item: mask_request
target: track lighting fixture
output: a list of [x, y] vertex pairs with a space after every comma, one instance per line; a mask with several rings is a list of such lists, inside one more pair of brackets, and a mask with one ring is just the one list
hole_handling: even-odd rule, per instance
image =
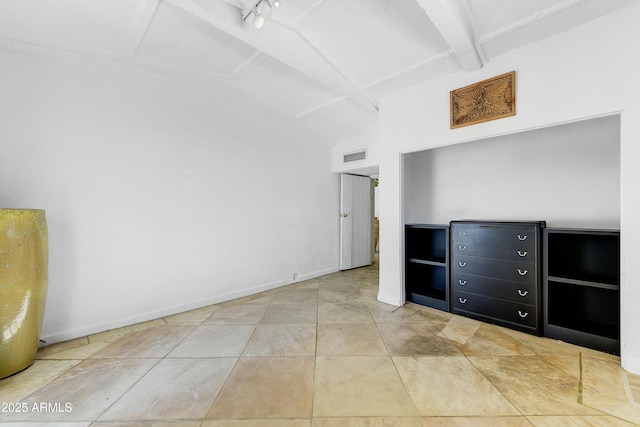
[[264, 24], [265, 20], [264, 16], [259, 12], [255, 11], [254, 14], [253, 24], [257, 29], [261, 29]]
[[242, 13], [241, 17], [242, 21], [246, 21], [246, 20], [252, 13], [254, 16], [252, 23], [258, 30], [262, 28], [265, 22], [265, 18], [263, 12], [262, 14], [263, 3], [266, 3], [268, 7], [272, 9], [281, 6], [281, 0], [258, 0], [252, 8], [247, 11]]

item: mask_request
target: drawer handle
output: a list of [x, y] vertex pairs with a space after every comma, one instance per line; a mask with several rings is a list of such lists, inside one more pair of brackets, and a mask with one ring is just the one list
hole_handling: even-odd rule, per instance
[[466, 232], [460, 232], [458, 233], [460, 237], [464, 237], [466, 234]]
[[525, 318], [527, 317], [529, 313], [527, 312], [523, 312], [519, 310], [518, 309], [518, 313], [521, 318]]
[[467, 299], [465, 298], [459, 298], [459, 302], [462, 304], [465, 304], [467, 301]]
[[517, 252], [520, 257], [525, 257], [528, 253], [527, 251], [521, 252], [523, 251], [518, 250], [518, 252]]
[[460, 251], [462, 251], [466, 250], [466, 246], [463, 246], [459, 245], [458, 247]]
[[519, 275], [524, 276], [528, 273], [528, 270], [523, 270], [519, 269], [517, 270], [519, 274]]
[[518, 234], [517, 237], [520, 241], [524, 241], [526, 240], [528, 236], [526, 235], [522, 235], [522, 236]]
[[459, 279], [459, 283], [461, 286], [465, 286], [467, 282], [468, 281], [464, 280]]
[[467, 263], [465, 262], [460, 262], [462, 261], [458, 262], [459, 266], [462, 267], [466, 266]]
[[526, 291], [518, 290], [518, 294], [522, 297], [526, 296], [529, 292], [530, 291]]

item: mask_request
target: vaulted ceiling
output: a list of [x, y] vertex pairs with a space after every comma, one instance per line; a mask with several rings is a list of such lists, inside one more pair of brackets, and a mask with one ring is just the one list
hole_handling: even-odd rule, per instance
[[257, 0], [0, 0], [0, 49], [14, 49], [61, 55], [74, 55], [126, 64], [170, 78], [216, 97], [233, 99], [239, 93], [247, 94], [308, 128], [330, 143], [374, 132], [377, 125], [378, 102], [386, 94], [451, 73], [476, 71], [497, 56], [531, 42], [554, 35], [616, 10], [638, 4], [639, 0], [281, 0], [281, 6], [271, 8], [266, 0], [259, 7], [266, 20], [260, 31], [253, 24]]

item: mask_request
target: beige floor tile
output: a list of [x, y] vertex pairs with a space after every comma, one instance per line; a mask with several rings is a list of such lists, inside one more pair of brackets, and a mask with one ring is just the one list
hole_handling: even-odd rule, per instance
[[377, 308], [377, 309], [386, 311], [392, 313], [402, 307], [400, 307], [378, 301], [377, 300], [375, 304], [372, 304], [368, 305], [372, 308]]
[[222, 308], [226, 308], [238, 305], [240, 305], [248, 301], [247, 297], [240, 297], [238, 298], [225, 301], [223, 301], [216, 304]]
[[[158, 359], [88, 359], [69, 370], [22, 401], [30, 407], [35, 404], [45, 403], [58, 404], [62, 410], [39, 412], [32, 411], [24, 414], [3, 414], [4, 421], [79, 421], [94, 420], [110, 406], [157, 363]], [[66, 404], [70, 405], [69, 411], [66, 411]]]
[[354, 285], [345, 285], [347, 286], [333, 287], [321, 287], [319, 290], [319, 303], [336, 303], [352, 301], [362, 297], [362, 294], [358, 288]]
[[252, 334], [255, 328], [255, 325], [203, 325], [196, 329], [170, 352], [166, 357], [190, 357], [194, 358], [203, 357], [239, 357], [244, 349]]
[[627, 378], [624, 371], [619, 364], [599, 357], [593, 357], [588, 353], [582, 353], [582, 378], [583, 388], [593, 391], [599, 395], [624, 402], [628, 402], [628, 398], [627, 394], [628, 386]]
[[197, 309], [181, 313], [170, 316], [164, 317], [165, 322], [168, 324], [191, 325], [199, 325], [203, 323], [214, 312], [222, 308], [218, 305], [211, 305]]
[[640, 389], [640, 375], [636, 375], [628, 373], [627, 372], [627, 376], [629, 383], [631, 387]]
[[316, 279], [312, 279], [304, 281], [295, 283], [279, 289], [280, 291], [298, 289], [318, 289], [319, 287], [318, 280]]
[[373, 324], [373, 318], [368, 306], [364, 304], [350, 303], [320, 303], [318, 306], [318, 323], [369, 323]]
[[387, 356], [388, 352], [374, 323], [328, 323], [328, 324], [318, 324], [317, 355], [326, 356], [346, 355], [353, 356], [367, 356], [382, 355]]
[[259, 295], [255, 298], [253, 298], [246, 302], [246, 304], [271, 304], [274, 302], [276, 293], [272, 293], [274, 294], [261, 294]]
[[379, 323], [377, 326], [390, 354], [393, 355], [422, 356], [462, 356], [462, 353], [445, 337], [440, 336], [439, 329], [431, 323]]
[[[438, 310], [425, 308], [421, 310], [433, 323], [438, 324], [444, 323], [443, 328], [448, 324], [472, 323], [473, 324], [485, 324], [487, 323], [468, 317], [449, 313], [441, 312], [442, 314], [438, 315]], [[442, 318], [446, 315], [449, 318]]]
[[373, 286], [378, 287], [379, 279], [379, 272], [377, 267], [372, 266], [372, 268], [360, 271], [361, 270], [354, 271], [352, 275], [357, 284], [367, 284]]
[[565, 416], [532, 416], [528, 418], [534, 427], [565, 427], [569, 426], [574, 427], [631, 427], [636, 425], [614, 417], [608, 416], [575, 416], [571, 417]]
[[326, 275], [321, 277], [317, 280], [319, 287], [334, 287], [348, 285], [354, 285], [355, 281], [352, 275], [353, 271], [342, 271]]
[[166, 325], [165, 319], [156, 319], [150, 321], [138, 323], [120, 328], [114, 329], [99, 333], [90, 335], [88, 338], [90, 343], [105, 342], [113, 342], [129, 333], [139, 331], [158, 326]]
[[382, 323], [433, 323], [431, 318], [428, 316], [421, 310], [413, 306], [406, 306], [406, 305], [390, 311], [385, 307], [373, 306], [369, 306], [370, 310], [375, 322]]
[[190, 325], [162, 325], [129, 333], [92, 355], [91, 358], [161, 358], [165, 356], [197, 327]]
[[375, 288], [364, 288], [360, 287], [359, 290], [362, 295], [366, 300], [370, 300], [372, 302], [377, 302], [378, 291], [377, 287]]
[[630, 395], [630, 400], [633, 400], [634, 403], [638, 405], [640, 405], [640, 388], [638, 387], [630, 386], [630, 390], [629, 390], [631, 397]]
[[581, 381], [581, 353], [576, 355], [547, 355], [541, 356], [542, 358], [558, 368], [573, 378], [577, 381]]
[[[584, 385], [582, 393], [582, 402], [586, 405], [602, 412], [638, 425], [640, 425], [640, 405], [635, 399], [632, 388], [629, 381], [630, 374], [624, 372], [621, 368], [615, 369], [611, 367], [604, 367], [602, 372], [595, 371], [596, 365], [589, 366], [590, 360], [583, 360], [583, 373]], [[621, 393], [622, 388], [625, 394]]]
[[202, 427], [311, 427], [311, 419], [262, 419], [234, 420], [228, 419], [226, 420], [205, 420], [202, 425]]
[[417, 413], [390, 358], [382, 356], [348, 356], [346, 357], [317, 357], [316, 366], [316, 376], [313, 411], [314, 417], [355, 416], [415, 416]]
[[315, 324], [317, 320], [317, 313], [318, 309], [317, 304], [274, 304], [269, 305], [263, 317], [260, 322], [262, 324]]
[[355, 284], [361, 292], [364, 290], [372, 290], [376, 292], [377, 294], [378, 290], [378, 285], [379, 277], [377, 276], [374, 278], [370, 278], [372, 279], [367, 278], [361, 279], [363, 278], [357, 278], [353, 280], [355, 280]]
[[90, 357], [99, 351], [111, 344], [107, 342], [96, 342], [98, 343], [87, 344], [80, 347], [77, 347], [40, 357], [40, 359], [45, 360], [82, 360]]
[[70, 350], [88, 345], [89, 341], [88, 337], [79, 338], [58, 343], [46, 346], [39, 349], [36, 355], [36, 359], [45, 358], [54, 354], [57, 353]]
[[504, 416], [521, 414], [498, 389], [489, 382], [465, 357], [394, 357], [393, 360], [404, 383], [412, 399], [421, 415], [428, 416]]
[[332, 418], [313, 418], [312, 427], [424, 427], [419, 417], [334, 417]]
[[468, 359], [525, 415], [579, 415], [596, 414], [599, 412], [579, 403], [579, 382], [575, 379], [541, 357], [537, 356], [507, 356], [490, 358], [472, 357]]
[[610, 415], [614, 418], [630, 423], [634, 425], [640, 426], [640, 408], [636, 405], [631, 405], [614, 400], [608, 399], [605, 397], [600, 396], [590, 391], [584, 391], [584, 404], [595, 409], [600, 413]]
[[578, 346], [561, 341], [544, 337], [540, 337], [522, 332], [502, 327], [498, 327], [501, 331], [517, 340], [530, 349], [539, 355], [577, 355], [586, 350], [582, 347]]
[[101, 416], [99, 420], [174, 419], [183, 419], [204, 418], [234, 366], [237, 359], [233, 358], [213, 358], [209, 359], [164, 359], [152, 369], [109, 409]]
[[299, 288], [297, 289], [290, 289], [281, 291], [276, 294], [273, 302], [276, 304], [317, 304], [319, 291], [317, 288]]
[[430, 321], [435, 322], [474, 322], [473, 320], [465, 317], [452, 314], [451, 313], [427, 307], [411, 304], [422, 314], [427, 317]]
[[316, 349], [316, 326], [308, 324], [290, 324], [286, 325], [258, 325], [246, 347], [243, 356], [248, 357], [279, 356], [314, 356]]
[[450, 322], [441, 330], [440, 335], [448, 338], [465, 356], [496, 356], [519, 355], [533, 355], [534, 353], [515, 339], [504, 333], [499, 329], [493, 325], [478, 323], [456, 323]]
[[[0, 404], [4, 403], [19, 402], [26, 397], [43, 387], [81, 362], [81, 360], [35, 360], [32, 366], [10, 377], [0, 380]], [[2, 418], [0, 413], [0, 419]]]
[[104, 422], [92, 424], [91, 427], [201, 427], [201, 421], [191, 421], [181, 420], [179, 421], [137, 421], [115, 422]]
[[55, 427], [88, 427], [93, 424], [90, 422], [57, 422], [54, 424], [47, 422], [36, 422], [31, 421], [27, 422], [11, 422], [1, 423], [5, 427], [51, 427], [55, 424]]
[[314, 359], [310, 357], [286, 357], [266, 358], [241, 358], [207, 416], [210, 419], [244, 419], [267, 418], [307, 418], [311, 417], [312, 405], [314, 366]]
[[425, 427], [532, 427], [532, 424], [523, 416], [518, 417], [514, 416], [515, 417], [427, 417], [421, 418]]
[[[26, 413], [21, 415], [0, 413], [0, 424], [9, 427], [96, 427], [461, 427], [554, 426], [603, 427], [640, 425], [640, 377], [623, 371], [617, 356], [492, 325], [412, 303], [399, 307], [378, 302], [378, 265], [344, 271], [186, 312], [40, 348], [34, 366], [0, 382], [0, 402], [23, 402], [29, 405], [72, 405], [71, 413]], [[236, 362], [220, 370], [213, 367], [227, 362]], [[114, 420], [95, 420], [103, 415]]]
[[242, 304], [225, 307], [214, 312], [202, 325], [216, 325], [239, 324], [257, 324], [262, 318], [267, 308], [267, 305], [261, 304]]

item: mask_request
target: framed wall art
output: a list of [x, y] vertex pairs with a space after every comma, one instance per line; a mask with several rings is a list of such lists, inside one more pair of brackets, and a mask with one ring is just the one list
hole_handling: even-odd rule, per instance
[[450, 125], [451, 129], [516, 115], [515, 100], [515, 70], [493, 78], [482, 81], [450, 92]]

